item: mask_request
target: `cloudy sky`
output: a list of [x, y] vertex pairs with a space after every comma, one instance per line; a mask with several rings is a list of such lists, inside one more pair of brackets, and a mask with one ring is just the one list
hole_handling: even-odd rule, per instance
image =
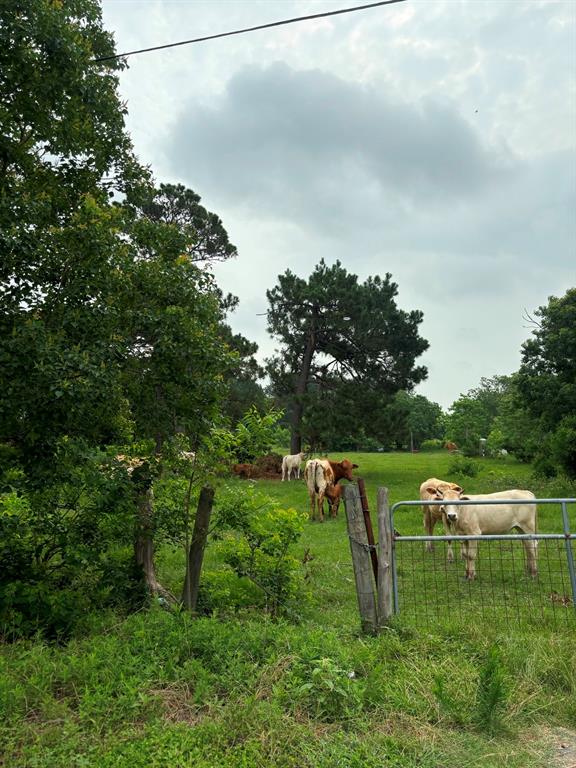
[[[305, 278], [322, 257], [330, 263], [337, 259], [361, 278], [390, 271], [399, 287], [399, 306], [424, 311], [421, 333], [431, 345], [422, 359], [430, 375], [417, 391], [446, 407], [486, 376], [511, 373], [519, 367], [521, 343], [531, 334], [524, 316], [576, 284], [576, 1], [507, 0], [408, 0], [394, 5], [131, 57], [130, 68], [121, 75], [121, 93], [129, 108], [128, 126], [140, 159], [151, 167], [158, 181], [182, 182], [200, 194], [206, 207], [218, 213], [239, 252], [238, 258], [215, 269], [221, 287], [240, 296], [240, 306], [231, 320], [234, 328], [259, 343], [263, 357], [275, 348], [265, 328], [266, 292], [287, 267]], [[119, 52], [362, 4], [353, 0], [208, 0], [103, 0], [105, 26], [114, 33]]]

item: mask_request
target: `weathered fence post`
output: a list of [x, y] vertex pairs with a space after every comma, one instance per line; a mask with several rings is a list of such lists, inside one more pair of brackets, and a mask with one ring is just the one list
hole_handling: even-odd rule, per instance
[[210, 518], [212, 510], [214, 495], [214, 488], [205, 485], [201, 490], [197, 508], [192, 539], [187, 559], [186, 573], [182, 599], [184, 606], [192, 612], [196, 609], [199, 589], [200, 577]]
[[390, 519], [388, 499], [388, 489], [384, 487], [379, 487], [377, 497], [378, 541], [378, 568], [377, 591], [378, 632], [389, 623], [394, 611], [393, 594], [393, 532]]
[[377, 616], [370, 551], [359, 490], [357, 484], [350, 484], [345, 487], [344, 497], [351, 554], [353, 563], [358, 603], [361, 620], [362, 631], [371, 634], [375, 634], [377, 625]]

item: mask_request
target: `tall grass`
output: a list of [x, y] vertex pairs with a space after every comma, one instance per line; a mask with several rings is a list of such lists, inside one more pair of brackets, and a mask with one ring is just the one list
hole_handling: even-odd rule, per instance
[[[303, 558], [307, 550], [309, 601], [300, 607], [298, 621], [272, 621], [251, 609], [249, 598], [235, 611], [220, 610], [205, 619], [154, 609], [123, 619], [112, 614], [87, 617], [83, 632], [62, 647], [38, 641], [20, 642], [0, 648], [0, 763], [17, 768], [103, 767], [112, 768], [198, 767], [203, 768], [334, 768], [440, 768], [444, 766], [530, 768], [548, 765], [547, 729], [552, 725], [576, 729], [576, 636], [573, 631], [529, 632], [502, 622], [450, 622], [418, 628], [400, 618], [380, 638], [361, 637], [343, 513], [335, 520], [307, 524], [295, 551]], [[422, 479], [446, 475], [450, 458], [444, 454], [386, 455], [357, 454], [349, 457], [359, 464], [372, 501], [378, 485], [388, 485], [392, 501], [416, 498]], [[469, 492], [482, 491], [495, 476], [515, 478], [514, 486], [530, 487], [529, 468], [514, 463], [483, 460], [477, 476], [462, 483]], [[258, 485], [286, 505], [307, 509], [305, 484], [263, 481]], [[181, 553], [166, 548], [160, 554], [162, 577], [177, 589], [182, 570]], [[421, 514], [415, 510], [398, 515], [403, 532], [421, 532]], [[221, 566], [216, 546], [207, 551], [207, 568], [216, 573]]]

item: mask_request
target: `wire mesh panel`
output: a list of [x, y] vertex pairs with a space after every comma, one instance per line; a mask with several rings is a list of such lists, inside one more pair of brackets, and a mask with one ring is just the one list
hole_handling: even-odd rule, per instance
[[[525, 542], [489, 540], [479, 542], [476, 559], [476, 579], [466, 580], [465, 563], [460, 554], [460, 545], [454, 542], [454, 563], [447, 562], [447, 541], [436, 541], [432, 552], [425, 551], [422, 541], [400, 540], [396, 541], [395, 552], [398, 610], [405, 621], [419, 625], [432, 625], [456, 619], [466, 622], [475, 621], [557, 628], [564, 626], [576, 627], [576, 611], [573, 603], [565, 540], [559, 539], [543, 539], [538, 541], [538, 576], [528, 576]], [[571, 546], [576, 559], [576, 546], [573, 540]]]
[[[576, 538], [569, 508], [574, 512], [576, 499], [535, 499], [533, 503], [538, 505], [539, 533], [463, 536], [454, 535], [442, 536], [400, 535], [396, 530], [393, 539], [394, 610], [406, 621], [422, 626], [454, 621], [522, 625], [533, 628], [576, 628]], [[474, 554], [475, 578], [467, 580], [465, 551], [469, 548], [470, 553]], [[498, 507], [504, 503], [513, 505], [526, 502], [512, 500], [482, 501], [462, 501], [461, 506], [481, 503]], [[398, 507], [421, 507], [421, 501], [395, 503], [390, 512], [391, 527], [394, 531], [394, 510]], [[405, 517], [401, 518], [413, 529], [415, 519]], [[450, 539], [454, 556], [452, 562], [448, 561]], [[537, 574], [530, 573], [537, 559]]]

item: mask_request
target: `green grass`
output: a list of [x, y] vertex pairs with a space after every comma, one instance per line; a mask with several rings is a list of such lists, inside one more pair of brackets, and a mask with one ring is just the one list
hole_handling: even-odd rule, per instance
[[[299, 620], [273, 622], [251, 608], [200, 619], [154, 609], [122, 619], [113, 615], [88, 617], [83, 633], [64, 646], [52, 646], [38, 640], [0, 647], [0, 764], [22, 768], [92, 767], [301, 768], [394, 768], [491, 767], [530, 768], [550, 765], [547, 738], [550, 727], [576, 728], [576, 634], [573, 629], [517, 625], [499, 616], [488, 622], [472, 612], [463, 620], [448, 613], [447, 620], [417, 626], [403, 613], [381, 637], [361, 637], [343, 509], [336, 520], [307, 524], [297, 552], [310, 551], [308, 597], [299, 608]], [[351, 454], [365, 480], [373, 510], [378, 485], [388, 486], [392, 502], [416, 498], [423, 478], [450, 476], [451, 457], [444, 454]], [[525, 465], [486, 459], [475, 478], [458, 478], [469, 493], [523, 485], [542, 495], [557, 495], [562, 488], [536, 488]], [[307, 494], [303, 482], [258, 481], [260, 487], [289, 505], [307, 511]], [[184, 566], [181, 552], [164, 549], [159, 558], [162, 579], [178, 591]], [[417, 509], [400, 512], [397, 525], [403, 533], [421, 532], [421, 514]], [[418, 574], [426, 574], [431, 564], [418, 544]], [[557, 528], [553, 512], [541, 514], [541, 528]], [[207, 569], [218, 568], [217, 547], [207, 552]], [[463, 569], [461, 562], [454, 564], [454, 584], [460, 583]]]

